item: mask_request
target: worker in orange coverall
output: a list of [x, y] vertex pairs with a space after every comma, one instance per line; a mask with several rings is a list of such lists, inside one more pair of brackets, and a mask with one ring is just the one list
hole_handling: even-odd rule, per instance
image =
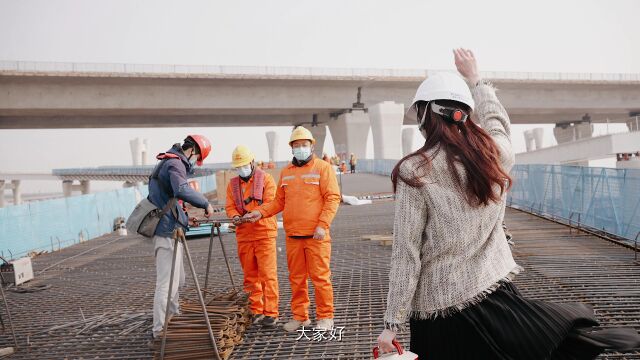
[[244, 289], [249, 293], [250, 309], [253, 314], [253, 324], [260, 324], [264, 327], [275, 327], [278, 321], [279, 292], [277, 274], [277, 254], [276, 250], [277, 222], [275, 216], [265, 217], [254, 223], [241, 221], [242, 216], [263, 204], [274, 200], [276, 191], [276, 185], [272, 176], [259, 168], [255, 165], [254, 156], [248, 147], [240, 145], [232, 153], [232, 165], [238, 173], [237, 177], [232, 178], [227, 188], [226, 212], [228, 217], [235, 219], [239, 258], [244, 274]]
[[256, 221], [264, 217], [272, 216], [283, 211], [284, 228], [286, 233], [286, 243], [287, 259], [292, 296], [291, 302], [293, 319], [284, 325], [285, 331], [292, 332], [311, 323], [308, 310], [310, 303], [308, 292], [307, 280], [309, 276], [314, 286], [317, 312], [316, 317], [317, 323], [315, 327], [329, 330], [333, 328], [334, 311], [330, 264], [331, 250], [330, 225], [337, 211], [341, 198], [336, 176], [330, 164], [312, 155], [315, 141], [310, 131], [303, 127], [298, 127], [293, 130], [289, 143], [294, 157], [291, 164], [282, 170], [274, 202], [266, 203], [244, 217], [251, 221]]

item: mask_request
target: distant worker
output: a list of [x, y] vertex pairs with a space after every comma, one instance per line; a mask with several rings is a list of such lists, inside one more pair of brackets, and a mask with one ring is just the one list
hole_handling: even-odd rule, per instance
[[266, 217], [254, 223], [241, 223], [241, 217], [263, 204], [274, 200], [276, 191], [276, 185], [272, 176], [255, 166], [254, 155], [247, 146], [239, 145], [234, 150], [232, 156], [232, 165], [236, 170], [239, 176], [232, 178], [227, 188], [226, 211], [228, 217], [235, 219], [239, 259], [244, 273], [244, 290], [249, 293], [250, 309], [253, 315], [253, 323], [268, 327], [276, 326], [278, 319], [279, 290], [277, 275], [277, 254], [276, 249], [277, 227], [276, 216]]
[[286, 331], [293, 332], [302, 326], [310, 326], [309, 311], [310, 304], [307, 281], [310, 276], [315, 290], [317, 328], [333, 329], [334, 308], [330, 266], [331, 248], [330, 226], [340, 204], [340, 192], [335, 174], [330, 165], [313, 155], [313, 147], [315, 141], [310, 131], [303, 127], [297, 127], [292, 132], [289, 143], [294, 157], [291, 164], [282, 170], [274, 201], [263, 205], [245, 216], [252, 221], [271, 216], [283, 211], [284, 228], [286, 233], [286, 247], [292, 298], [291, 303], [293, 319], [283, 326]]
[[332, 162], [329, 156], [325, 153], [323, 153], [323, 157], [322, 159], [326, 162], [330, 164], [332, 163]]
[[264, 163], [263, 161], [259, 161], [257, 164], [257, 167], [260, 169], [264, 169]]
[[[211, 143], [207, 138], [201, 135], [188, 135], [182, 145], [176, 144], [166, 152], [159, 154], [156, 158], [161, 161], [156, 165], [148, 185], [149, 192], [148, 199], [158, 208], [163, 209], [174, 197], [204, 210], [207, 216], [213, 213], [213, 208], [205, 196], [191, 187], [187, 179], [188, 174], [192, 173], [195, 166], [200, 166], [210, 153], [211, 149]], [[163, 216], [158, 224], [153, 239], [155, 252], [156, 272], [156, 286], [154, 298], [152, 336], [155, 340], [162, 332], [164, 324], [174, 247], [175, 230], [179, 228], [187, 230], [189, 221], [185, 212], [178, 202], [174, 201], [175, 205]], [[179, 285], [184, 283], [183, 253], [182, 244], [179, 244], [173, 280], [170, 311], [172, 315], [179, 314]]]
[[346, 174], [347, 170], [346, 162], [344, 161], [342, 161], [340, 165], [340, 171], [342, 174]]
[[356, 172], [357, 158], [354, 153], [351, 153], [349, 162], [350, 164], [350, 171], [351, 173], [355, 173]]

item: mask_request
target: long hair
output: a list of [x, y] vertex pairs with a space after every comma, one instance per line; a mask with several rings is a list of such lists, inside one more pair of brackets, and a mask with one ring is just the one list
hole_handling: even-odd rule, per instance
[[[418, 175], [408, 178], [399, 172], [403, 162], [414, 157], [422, 157], [417, 166], [417, 174], [426, 174], [431, 167], [432, 158], [427, 155], [428, 150], [435, 149], [434, 157], [440, 151], [444, 151], [447, 158], [448, 167], [451, 172], [458, 187], [464, 191], [467, 201], [474, 207], [500, 201], [502, 194], [511, 187], [512, 179], [500, 164], [500, 155], [497, 146], [488, 133], [471, 120], [471, 115], [463, 124], [456, 124], [445, 121], [440, 114], [432, 112], [430, 103], [423, 101], [416, 103], [418, 119], [422, 118], [424, 112], [428, 111], [427, 115], [421, 129], [426, 136], [425, 143], [419, 150], [406, 156], [398, 162], [392, 172], [392, 178], [394, 193], [399, 179], [412, 187], [421, 187], [426, 185], [424, 177]], [[450, 100], [436, 100], [438, 105], [462, 109], [469, 115], [471, 110], [465, 105], [459, 102]], [[463, 180], [456, 167], [456, 163], [462, 164], [466, 172], [466, 185], [463, 189]]]

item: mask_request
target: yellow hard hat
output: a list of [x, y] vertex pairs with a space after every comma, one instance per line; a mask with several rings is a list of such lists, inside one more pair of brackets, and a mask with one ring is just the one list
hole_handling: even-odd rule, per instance
[[255, 156], [247, 146], [243, 145], [238, 145], [234, 150], [232, 154], [232, 167], [236, 168], [244, 166], [250, 164], [254, 160]]
[[297, 126], [293, 131], [290, 138], [289, 145], [291, 145], [294, 141], [299, 140], [310, 140], [312, 144], [315, 144], [315, 140], [313, 137], [312, 133], [307, 129], [302, 126]]

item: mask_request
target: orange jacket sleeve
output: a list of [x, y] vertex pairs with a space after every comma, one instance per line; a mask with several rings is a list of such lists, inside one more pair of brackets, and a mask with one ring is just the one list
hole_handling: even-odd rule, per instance
[[265, 203], [257, 209], [261, 213], [263, 217], [268, 217], [276, 215], [284, 209], [285, 198], [285, 194], [282, 186], [282, 172], [281, 172], [277, 187], [275, 191], [275, 197], [270, 202], [268, 194], [271, 192], [265, 189], [264, 200], [265, 198]]
[[236, 208], [231, 184], [229, 184], [227, 188], [227, 192], [225, 208], [227, 216], [227, 217], [232, 218], [236, 216], [241, 216], [239, 212], [238, 212]]
[[266, 174], [265, 178], [265, 182], [263, 196], [263, 203], [267, 203], [271, 202], [275, 199], [276, 193], [276, 185], [275, 181], [271, 175], [270, 174]]
[[318, 225], [326, 229], [329, 228], [337, 212], [341, 199], [340, 190], [338, 184], [336, 175], [331, 166], [324, 166], [321, 174], [320, 185], [321, 191], [324, 201], [322, 211], [319, 218]]

